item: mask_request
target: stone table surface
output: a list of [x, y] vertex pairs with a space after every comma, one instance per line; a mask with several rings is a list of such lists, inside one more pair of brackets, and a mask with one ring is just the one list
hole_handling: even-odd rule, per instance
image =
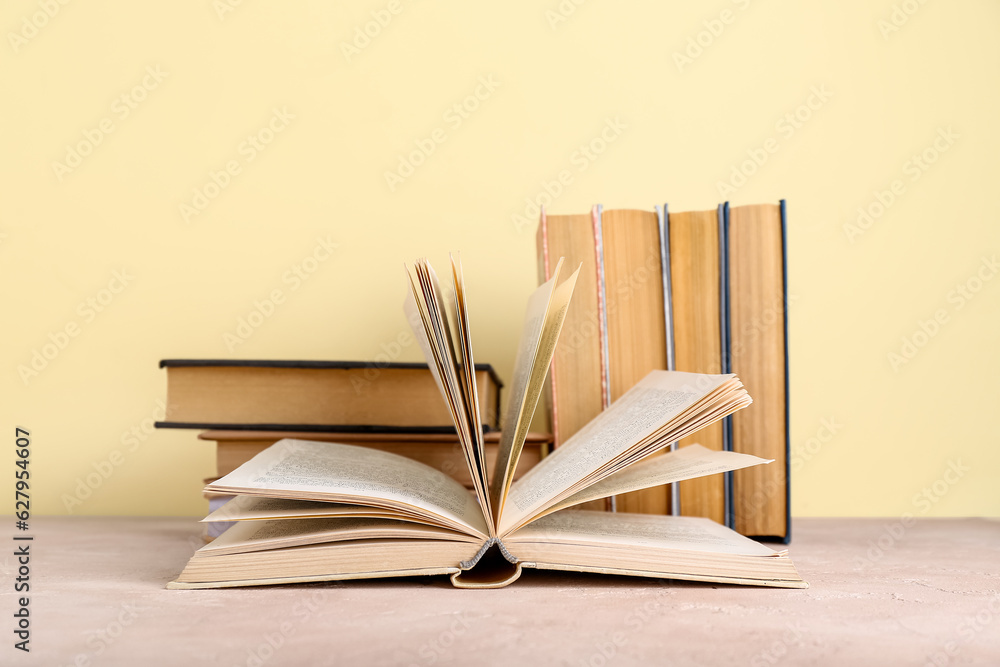
[[269, 666], [274, 665], [676, 665], [1000, 665], [1000, 521], [981, 519], [925, 519], [904, 525], [899, 519], [796, 519], [789, 553], [810, 588], [802, 590], [755, 588], [527, 570], [511, 587], [495, 590], [456, 590], [445, 576], [201, 591], [165, 590], [199, 544], [200, 525], [192, 518], [38, 517], [31, 522], [30, 654], [14, 649], [17, 561], [10, 547], [0, 559], [4, 575], [1, 665]]

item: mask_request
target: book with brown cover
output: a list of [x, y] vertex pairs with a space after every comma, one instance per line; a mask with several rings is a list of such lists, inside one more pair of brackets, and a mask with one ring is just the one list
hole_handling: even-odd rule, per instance
[[[437, 399], [435, 381], [426, 364], [335, 361], [237, 360], [197, 360], [167, 359], [159, 363], [167, 372], [167, 402], [165, 420], [156, 423], [157, 428], [177, 428], [319, 432], [400, 432], [455, 433], [448, 409]], [[497, 430], [499, 425], [501, 381], [489, 364], [477, 364], [475, 370], [481, 422], [485, 430]]]
[[779, 204], [760, 204], [725, 208], [728, 266], [729, 365], [724, 371], [738, 374], [755, 397], [755, 404], [731, 418], [732, 450], [775, 460], [776, 464], [732, 473], [734, 528], [744, 535], [787, 542], [790, 538], [789, 429], [787, 331], [786, 206], [783, 199]]
[[[603, 278], [601, 288], [604, 298], [603, 314], [606, 322], [606, 374], [608, 378], [608, 404], [616, 400], [653, 370], [667, 370], [665, 298], [660, 251], [660, 220], [655, 210], [608, 210], [598, 207], [597, 236], [600, 240], [598, 276]], [[671, 514], [670, 491], [665, 485], [621, 495], [616, 498], [616, 511], [656, 514]]]
[[[599, 298], [597, 265], [598, 251], [595, 242], [596, 206], [590, 213], [575, 215], [549, 215], [542, 207], [536, 240], [539, 285], [550, 280], [558, 258], [563, 257], [567, 267], [581, 267], [577, 285], [566, 315], [563, 332], [557, 345], [551, 365], [545, 397], [554, 447], [558, 447], [599, 414], [606, 405], [606, 380], [603, 376], [601, 317]], [[609, 504], [603, 499], [585, 505], [584, 509], [601, 510]]]
[[556, 448], [603, 410], [600, 317], [597, 278], [597, 250], [595, 246], [593, 228], [593, 213], [574, 215], [549, 215], [542, 209], [537, 235], [539, 285], [551, 279], [555, 263], [552, 258], [564, 258], [567, 267], [581, 267], [580, 275], [550, 370], [551, 374], [547, 399], [554, 443]]
[[[721, 262], [723, 214], [721, 206], [712, 210], [668, 213], [667, 221], [671, 294], [670, 299], [674, 370], [712, 374], [723, 373], [722, 341], [724, 333], [722, 322], [723, 296]], [[720, 523], [726, 522], [726, 487], [724, 475], [716, 475], [679, 482], [679, 513], [686, 516], [704, 516]], [[679, 442], [681, 447], [696, 443], [712, 450], [725, 450], [723, 422], [717, 422]]]

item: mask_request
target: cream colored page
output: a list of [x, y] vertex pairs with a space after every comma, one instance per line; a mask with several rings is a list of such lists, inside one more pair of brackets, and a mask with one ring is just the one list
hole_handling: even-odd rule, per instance
[[210, 543], [200, 549], [201, 555], [220, 555], [228, 553], [238, 553], [350, 540], [369, 539], [443, 539], [467, 542], [479, 542], [479, 539], [439, 527], [425, 526], [388, 519], [351, 517], [333, 519], [271, 520], [244, 522], [230, 528]]
[[462, 413], [461, 406], [457, 404], [446, 387], [438, 362], [438, 357], [433, 350], [427, 334], [427, 327], [424, 322], [423, 316], [411, 290], [404, 303], [404, 313], [414, 334], [416, 340], [433, 375], [442, 397], [448, 406], [465, 454], [466, 462], [473, 480], [481, 476], [478, 472], [467, 443], [463, 436], [468, 430], [464, 427], [466, 423]]
[[476, 435], [478, 461], [482, 462], [480, 476], [486, 484], [486, 466], [483, 460], [482, 443], [482, 427], [478, 393], [475, 375], [475, 365], [471, 337], [471, 328], [468, 312], [466, 297], [467, 293], [460, 259], [450, 254], [454, 285], [454, 313], [462, 362], [461, 365], [464, 371], [461, 375], [464, 385], [465, 392], [468, 397], [468, 418], [472, 427], [472, 433]]
[[407, 516], [402, 512], [384, 508], [319, 501], [310, 501], [243, 495], [238, 495], [205, 517], [201, 522], [261, 520], [284, 518], [290, 519], [347, 516], [379, 516], [389, 518], [397, 518]]
[[466, 418], [470, 426], [471, 443], [470, 441], [471, 457], [470, 465], [475, 469], [473, 476], [477, 490], [485, 507], [492, 531], [492, 511], [490, 507], [488, 472], [484, 453], [483, 434], [477, 385], [475, 375], [475, 365], [471, 337], [471, 330], [466, 299], [467, 293], [460, 259], [450, 254], [455, 292], [454, 305], [454, 313], [462, 361], [460, 377], [467, 397], [465, 406], [467, 411]]
[[[429, 366], [438, 370], [436, 379], [451, 412], [477, 494], [483, 507], [489, 504], [485, 465], [482, 456], [482, 435], [478, 412], [470, 416], [471, 409], [466, 391], [475, 392], [475, 387], [465, 387], [459, 375], [458, 360], [456, 356], [456, 344], [449, 321], [449, 316], [456, 319], [455, 325], [461, 332], [462, 325], [456, 302], [460, 295], [451, 292], [447, 300], [433, 269], [425, 259], [416, 263], [417, 282], [411, 278], [411, 298], [403, 306]], [[483, 515], [491, 534], [492, 516]], [[459, 346], [464, 347], [464, 340]]]
[[726, 391], [700, 402], [697, 409], [689, 411], [676, 420], [670, 429], [658, 434], [657, 438], [631, 451], [625, 458], [615, 462], [617, 471], [646, 457], [662, 448], [667, 440], [673, 442], [694, 433], [728, 415], [751, 404], [752, 400], [741, 385], [734, 391]]
[[[464, 408], [458, 387], [455, 382], [455, 369], [445, 343], [441, 339], [433, 323], [440, 320], [440, 311], [431, 312], [431, 304], [427, 302], [428, 293], [422, 283], [407, 272], [410, 288], [410, 292], [404, 304], [404, 312], [444, 400], [447, 404], [461, 441], [465, 444], [468, 440], [468, 425], [464, 415]], [[426, 274], [418, 264], [416, 268], [418, 277]], [[470, 455], [466, 446], [467, 463], [472, 471]], [[435, 342], [431, 343], [431, 334]], [[473, 479], [477, 478], [473, 470]], [[420, 294], [419, 302], [416, 294]]]
[[665, 454], [648, 458], [625, 468], [555, 504], [546, 511], [551, 512], [593, 500], [642, 489], [773, 462], [774, 461], [738, 452], [710, 450], [700, 445], [694, 444]]
[[400, 504], [432, 516], [438, 516], [482, 536], [488, 533], [482, 510], [471, 494], [458, 482], [444, 473], [422, 463], [394, 454], [373, 449], [336, 443], [316, 442], [285, 439], [266, 449], [241, 467], [210, 485], [210, 489], [233, 490], [238, 493], [275, 491], [322, 496], [336, 501], [361, 504]]
[[[446, 340], [444, 329], [446, 322], [442, 322], [441, 314], [428, 267], [425, 262], [417, 262], [414, 268], [415, 276], [410, 276], [411, 294], [416, 311], [406, 313], [429, 366], [437, 370], [436, 380], [448, 405], [460, 436], [467, 432], [467, 425], [463, 417], [462, 396], [455, 377], [455, 362], [450, 349], [450, 340]], [[408, 304], [404, 304], [405, 311]]]
[[512, 441], [512, 447], [506, 467], [505, 483], [501, 491], [501, 507], [512, 482], [521, 451], [544, 385], [544, 380], [549, 369], [580, 270], [579, 266], [576, 271], [555, 290], [547, 312], [534, 363], [532, 367], [521, 417], [518, 419], [517, 428]]
[[777, 556], [777, 552], [706, 518], [567, 510], [546, 516], [516, 531], [503, 540], [513, 555], [517, 556], [517, 544], [526, 542], [665, 549], [756, 556]]
[[[701, 376], [673, 371], [653, 371], [571, 438], [512, 485], [499, 532], [504, 534], [578, 482], [588, 477], [611, 461], [622, 456], [713, 390], [728, 380], [730, 376]], [[695, 387], [693, 379], [706, 377], [712, 379]]]
[[490, 488], [492, 505], [497, 516], [501, 515], [505, 496], [513, 477], [514, 471], [538, 401], [544, 380], [576, 281], [580, 269], [556, 288], [563, 262], [560, 258], [551, 279], [535, 290], [528, 302], [519, 348], [516, 354], [514, 378], [511, 383], [512, 393], [503, 422], [497, 460]]
[[425, 326], [412, 290], [412, 276], [410, 286], [404, 302], [404, 314], [428, 365], [440, 392], [443, 400], [447, 403], [455, 421], [455, 410], [445, 388], [441, 374], [425, 330]]

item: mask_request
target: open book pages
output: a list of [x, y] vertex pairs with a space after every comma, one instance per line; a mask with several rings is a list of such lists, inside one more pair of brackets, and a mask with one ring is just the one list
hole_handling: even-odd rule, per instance
[[540, 515], [555, 504], [660, 450], [676, 440], [749, 404], [751, 399], [735, 376], [710, 376], [667, 371], [653, 371], [586, 426], [532, 469], [512, 487], [506, 505], [512, 510], [504, 514], [500, 522], [500, 534], [504, 535]]
[[301, 518], [305, 519], [342, 517], [347, 518], [365, 517], [394, 519], [404, 517], [416, 522], [425, 522], [420, 515], [401, 510], [323, 501], [307, 501], [249, 495], [237, 495], [224, 505], [213, 511], [201, 521], [206, 522], [244, 521]]
[[469, 535], [443, 528], [418, 524], [396, 519], [361, 517], [339, 517], [330, 519], [303, 519], [296, 521], [267, 520], [259, 521], [243, 521], [225, 532], [218, 538], [204, 547], [206, 555], [217, 555], [267, 550], [276, 548], [363, 539], [416, 539], [447, 540], [472, 543], [478, 546], [482, 540]]
[[396, 454], [347, 444], [289, 439], [279, 441], [206, 488], [236, 497], [205, 520], [237, 522], [224, 535], [197, 552], [172, 588], [212, 587], [422, 574], [450, 574], [456, 587], [498, 587], [514, 581], [525, 567], [783, 586], [805, 586], [784, 553], [777, 553], [707, 519], [577, 511], [572, 506], [608, 496], [768, 463], [766, 459], [693, 445], [655, 456], [650, 455], [752, 403], [736, 376], [653, 371], [516, 482], [514, 473], [578, 274], [560, 280], [561, 263], [529, 299], [496, 464], [488, 479], [477, 400], [469, 320], [461, 264], [452, 258], [452, 286], [443, 287], [427, 261], [420, 261], [408, 275], [410, 291], [404, 308], [454, 422], [474, 484], [471, 492], [442, 471]]
[[404, 311], [437, 382], [439, 388], [452, 413], [471, 470], [478, 499], [484, 508], [487, 525], [492, 536], [496, 534], [496, 525], [542, 389], [546, 372], [551, 361], [580, 268], [564, 282], [559, 282], [561, 262], [556, 268], [551, 279], [537, 289], [529, 299], [520, 344], [517, 351], [510, 398], [502, 423], [501, 439], [493, 479], [488, 479], [473, 371], [474, 367], [468, 313], [465, 301], [466, 294], [460, 261], [452, 256], [453, 289], [446, 290], [442, 288], [433, 269], [426, 260], [418, 260], [412, 273], [408, 271], [410, 291], [404, 304]]
[[[383, 526], [407, 522], [438, 528], [482, 540], [489, 538], [484, 510], [461, 484], [436, 469], [400, 455], [353, 445], [288, 439], [279, 441], [231, 473], [207, 486], [210, 491], [235, 495], [234, 499], [204, 519], [208, 521], [263, 523], [296, 519], [309, 525], [340, 520], [355, 528], [363, 524]], [[632, 438], [607, 451], [591, 446], [597, 452], [591, 460], [578, 454], [588, 446], [584, 440], [568, 442], [555, 453], [566, 451], [569, 455], [549, 455], [534, 470], [549, 461], [557, 461], [552, 473], [527, 475], [512, 486], [510, 507], [532, 506], [532, 511], [513, 515], [514, 526], [505, 535], [551, 512], [607, 496], [769, 462], [752, 455], [715, 451], [694, 445], [628, 466], [603, 463], [625, 458], [645, 441]], [[626, 406], [643, 407], [636, 394], [622, 397]], [[603, 418], [614, 425], [617, 412], [608, 409]], [[589, 484], [574, 483], [581, 475], [595, 481]], [[450, 539], [448, 532], [436, 532], [437, 539]], [[669, 443], [671, 430], [659, 440]], [[242, 528], [233, 535], [244, 535], [249, 528]]]
[[206, 487], [209, 491], [300, 500], [323, 500], [337, 503], [360, 504], [396, 511], [400, 516], [407, 515], [418, 517], [431, 524], [463, 531], [484, 538], [489, 535], [482, 509], [461, 484], [444, 473], [419, 462], [387, 452], [356, 446], [285, 439], [268, 448], [234, 471]]
[[489, 565], [492, 571], [475, 579], [461, 580], [472, 563], [484, 567], [483, 549], [478, 540], [443, 529], [390, 520], [354, 519], [279, 521], [246, 521], [239, 524], [196, 553], [171, 588], [201, 588], [448, 573], [456, 585], [481, 588], [510, 583], [519, 577], [523, 568], [573, 571], [798, 588], [806, 587], [785, 553], [772, 550], [707, 519], [567, 510], [544, 517], [506, 538], [502, 556]]
[[500, 449], [492, 481], [486, 479], [480, 430], [473, 428], [476, 411], [461, 387], [475, 388], [466, 375], [472, 363], [471, 342], [460, 260], [452, 256], [454, 290], [443, 290], [427, 260], [419, 260], [408, 274], [411, 289], [404, 308], [445, 399], [452, 409], [472, 473], [483, 477], [475, 485], [491, 537], [505, 535], [576, 494], [672, 443], [752, 403], [740, 381], [734, 375], [706, 375], [661, 371], [652, 372], [520, 480], [512, 485], [514, 470], [550, 364], [580, 269], [560, 283], [561, 259], [549, 279], [529, 297], [511, 385], [512, 394], [503, 419]]

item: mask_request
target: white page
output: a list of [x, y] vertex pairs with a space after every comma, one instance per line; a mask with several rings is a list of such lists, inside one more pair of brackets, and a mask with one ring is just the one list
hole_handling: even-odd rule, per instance
[[544, 382], [565, 317], [580, 269], [556, 287], [563, 262], [560, 258], [551, 279], [535, 290], [528, 302], [519, 346], [515, 360], [515, 371], [511, 386], [511, 394], [503, 423], [494, 475], [490, 485], [491, 498], [495, 513], [500, 518], [503, 507]]
[[247, 495], [237, 495], [200, 521], [204, 522], [310, 518], [350, 516], [365, 516], [391, 518], [411, 518], [401, 510], [358, 505], [346, 504], [324, 501], [313, 501], [275, 498]]
[[705, 396], [732, 379], [731, 375], [709, 376], [671, 371], [653, 371], [640, 382], [512, 485], [507, 501], [505, 514], [501, 522], [500, 533], [504, 534], [563, 493], [615, 460], [625, 456], [633, 448], [643, 443], [678, 417], [690, 412]]
[[357, 517], [331, 519], [271, 520], [243, 522], [230, 528], [216, 539], [199, 550], [200, 555], [218, 555], [248, 552], [351, 540], [372, 539], [430, 539], [466, 542], [478, 542], [477, 538], [447, 529], [388, 519]]
[[661, 455], [649, 457], [623, 469], [557, 503], [545, 512], [550, 513], [571, 506], [610, 496], [653, 487], [773, 462], [774, 461], [738, 452], [710, 450], [700, 445], [694, 444]]
[[[461, 366], [472, 359], [471, 345], [463, 328], [466, 323], [464, 316], [465, 306], [456, 304], [458, 299], [464, 299], [464, 287], [449, 294], [448, 299], [431, 266], [426, 260], [418, 260], [414, 265], [415, 280], [410, 276], [412, 303], [408, 300], [406, 306], [408, 319], [421, 346], [429, 365], [438, 369], [442, 389], [452, 414], [477, 496], [481, 506], [488, 533], [494, 535], [482, 442], [482, 434], [477, 405], [474, 371], [470, 382], [463, 381]], [[456, 279], [460, 279], [460, 266], [454, 272]], [[417, 318], [409, 309], [416, 306]], [[458, 333], [457, 341], [453, 331]]]
[[473, 496], [458, 482], [444, 473], [422, 463], [391, 453], [363, 447], [324, 442], [313, 442], [285, 439], [274, 444], [231, 473], [208, 486], [212, 490], [227, 492], [394, 507], [443, 519], [451, 525], [482, 537], [488, 533], [483, 512]]
[[516, 554], [517, 543], [575, 544], [605, 546], [636, 547], [773, 557], [779, 553], [708, 519], [699, 517], [683, 517], [629, 513], [619, 513], [567, 510], [546, 516], [516, 531], [503, 539]]

